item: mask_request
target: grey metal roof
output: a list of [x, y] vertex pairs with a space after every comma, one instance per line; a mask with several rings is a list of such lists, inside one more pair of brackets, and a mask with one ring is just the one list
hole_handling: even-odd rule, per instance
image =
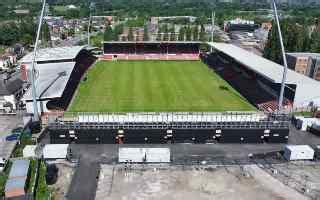
[[11, 179], [8, 179], [5, 186], [5, 192], [6, 192], [16, 189], [24, 189], [25, 187], [27, 176], [23, 177]]
[[23, 85], [23, 81], [20, 79], [20, 75], [21, 74], [17, 73], [12, 75], [11, 76], [8, 80], [4, 80], [6, 79], [4, 75], [2, 76], [0, 76], [0, 95], [2, 96], [15, 94], [14, 93], [17, 91], [21, 89]]
[[160, 44], [164, 43], [165, 45], [165, 43], [174, 44], [200, 44], [203, 42], [199, 41], [105, 41], [102, 43], [118, 44], [128, 44], [126, 43], [131, 44]]
[[[50, 61], [61, 60], [74, 59], [81, 50], [85, 48], [85, 46], [73, 46], [69, 47], [64, 47], [50, 48], [38, 49], [36, 61]], [[32, 61], [33, 56], [33, 52], [30, 52], [30, 53], [23, 57], [19, 62], [22, 63], [31, 63]]]
[[30, 160], [14, 160], [9, 175], [9, 179], [19, 177], [23, 177], [27, 176], [29, 168], [30, 162]]
[[[37, 99], [57, 98], [61, 97], [69, 79], [75, 65], [75, 62], [65, 62], [61, 63], [55, 63], [39, 64], [36, 66], [37, 76], [35, 83], [36, 87], [36, 91]], [[31, 87], [30, 87], [23, 97], [23, 100], [32, 100], [32, 96]]]
[[[241, 48], [231, 44], [223, 43], [215, 43], [209, 42], [208, 44], [214, 48], [214, 49], [224, 53], [231, 57], [238, 62], [266, 78], [275, 83], [281, 83], [284, 69], [283, 66], [262, 57], [247, 51]], [[319, 82], [304, 75], [298, 73], [290, 69], [288, 69], [286, 84], [309, 84], [320, 85], [320, 82]]]
[[310, 57], [314, 59], [319, 58], [320, 58], [320, 53], [316, 53], [300, 52], [294, 52], [290, 53], [287, 53], [285, 54], [290, 55], [296, 57]]

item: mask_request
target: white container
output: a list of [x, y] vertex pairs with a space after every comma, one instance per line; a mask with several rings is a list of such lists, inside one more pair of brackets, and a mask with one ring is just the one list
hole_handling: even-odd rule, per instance
[[23, 150], [23, 157], [29, 158], [30, 157], [36, 157], [36, 151], [35, 153], [36, 149], [37, 146], [35, 145], [26, 145], [24, 149]]
[[312, 126], [314, 123], [318, 123], [319, 119], [315, 118], [301, 118], [297, 119], [297, 126], [296, 124], [297, 129], [299, 129], [303, 131], [307, 131], [307, 128]]
[[289, 161], [294, 160], [312, 160], [314, 157], [314, 150], [308, 145], [286, 145], [284, 151], [284, 155], [285, 159]]
[[46, 144], [44, 148], [43, 149], [43, 158], [46, 159], [66, 159], [67, 157], [69, 144]]
[[170, 162], [170, 149], [168, 148], [119, 148], [118, 159], [120, 163], [126, 162], [141, 163], [145, 162], [146, 163], [166, 163]]

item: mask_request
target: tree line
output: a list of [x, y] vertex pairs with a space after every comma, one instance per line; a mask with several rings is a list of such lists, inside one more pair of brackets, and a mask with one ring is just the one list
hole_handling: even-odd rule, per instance
[[[317, 20], [313, 26], [308, 26], [304, 24], [298, 24], [295, 20], [286, 19], [281, 21], [281, 27], [283, 38], [283, 40], [286, 52], [309, 52], [320, 53], [320, 24]], [[263, 54], [264, 57], [280, 64], [283, 64], [283, 60], [281, 50], [280, 42], [276, 23], [274, 21], [272, 28], [268, 36], [268, 40], [266, 43]]]
[[[0, 26], [0, 44], [6, 46], [11, 46], [17, 43], [20, 43], [24, 45], [29, 45], [33, 44], [35, 38], [36, 32], [36, 28], [37, 28], [36, 24], [32, 18], [26, 18], [26, 19], [19, 21], [3, 23]], [[40, 39], [44, 42], [46, 42], [50, 40], [50, 33], [48, 25], [44, 23], [40, 37]]]

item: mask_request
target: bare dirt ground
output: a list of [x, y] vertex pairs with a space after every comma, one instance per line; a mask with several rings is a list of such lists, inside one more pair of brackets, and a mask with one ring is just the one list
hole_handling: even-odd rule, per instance
[[99, 179], [98, 188], [96, 194], [96, 200], [109, 200], [113, 199], [128, 200], [145, 200], [149, 199], [156, 200], [164, 199], [169, 200], [195, 200], [219, 199], [230, 200], [271, 200], [294, 199], [306, 199], [303, 195], [288, 187], [258, 167], [249, 165], [245, 166], [216, 167], [214, 166], [189, 167], [175, 166], [161, 166], [157, 165], [153, 166], [132, 166], [125, 169], [124, 165], [102, 165]]
[[298, 191], [308, 197], [312, 199], [320, 199], [320, 163], [317, 163], [305, 161], [297, 161], [293, 162], [290, 162], [290, 164], [285, 164], [273, 165], [272, 170], [266, 169], [264, 170], [280, 181], [284, 184]]
[[60, 200], [64, 199], [64, 198], [67, 193], [69, 186], [71, 182], [74, 171], [74, 167], [64, 164], [56, 164], [56, 165], [58, 168], [59, 169], [57, 182], [53, 185], [50, 186], [50, 187], [53, 191], [53, 199], [56, 200]]

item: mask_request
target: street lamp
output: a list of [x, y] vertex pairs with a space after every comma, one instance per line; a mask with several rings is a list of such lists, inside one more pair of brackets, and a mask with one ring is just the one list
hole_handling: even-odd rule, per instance
[[95, 6], [93, 2], [91, 2], [89, 8], [89, 19], [88, 23], [87, 36], [88, 41], [87, 42], [88, 46], [90, 46], [90, 33], [91, 19], [91, 14], [92, 16], [91, 12], [94, 8]]
[[38, 122], [39, 120], [38, 106], [37, 102], [35, 80], [35, 70], [36, 60], [38, 45], [41, 29], [42, 24], [45, 10], [46, 2], [46, 0], [43, 0], [43, 4], [38, 26], [36, 38], [34, 46], [33, 56], [31, 66], [32, 64], [31, 75], [31, 85], [33, 104], [33, 113], [34, 111], [33, 120], [34, 122]]

